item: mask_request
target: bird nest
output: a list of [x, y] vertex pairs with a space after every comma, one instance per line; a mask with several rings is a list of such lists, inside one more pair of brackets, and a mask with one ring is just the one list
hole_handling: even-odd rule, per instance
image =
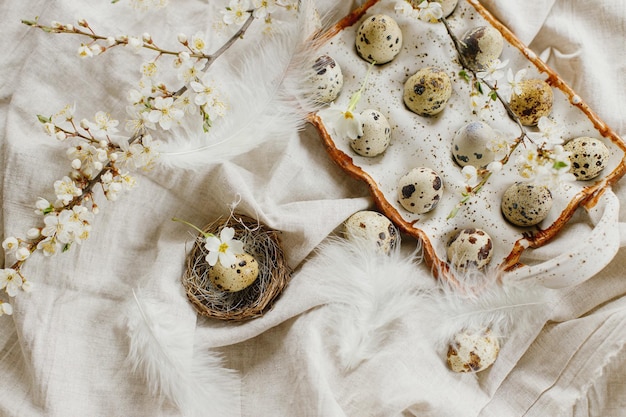
[[209, 278], [210, 266], [206, 260], [208, 252], [204, 245], [205, 240], [203, 235], [198, 236], [186, 260], [187, 265], [182, 281], [188, 297], [196, 310], [202, 315], [223, 320], [244, 320], [260, 316], [270, 309], [290, 279], [291, 271], [286, 264], [279, 238], [279, 232], [270, 229], [250, 217], [239, 215], [232, 215], [226, 220], [220, 218], [206, 226], [202, 231], [218, 236], [223, 228], [228, 227], [235, 229], [235, 237], [244, 243], [244, 251], [256, 258], [259, 268], [258, 278], [247, 288], [234, 292], [223, 291], [216, 287]]

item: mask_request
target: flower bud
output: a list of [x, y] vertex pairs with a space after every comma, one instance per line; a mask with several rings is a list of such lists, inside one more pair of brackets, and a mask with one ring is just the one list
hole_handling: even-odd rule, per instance
[[80, 124], [81, 128], [86, 129], [84, 130], [89, 130], [89, 128], [90, 122], [86, 119], [81, 119]]
[[112, 46], [116, 44], [116, 41], [114, 37], [107, 37], [106, 40], [106, 42], [108, 46]]
[[181, 44], [186, 45], [188, 41], [187, 36], [183, 33], [179, 33], [177, 39], [178, 37], [178, 40]]
[[87, 22], [84, 18], [82, 18], [78, 20], [78, 24], [79, 26], [87, 28], [89, 26]]
[[55, 135], [58, 140], [61, 141], [65, 140], [67, 136], [66, 133], [60, 130], [55, 134]]
[[30, 250], [25, 247], [20, 247], [16, 252], [15, 256], [18, 261], [22, 261], [26, 259], [30, 256]]
[[81, 168], [82, 164], [82, 163], [80, 159], [73, 159], [71, 163], [72, 168], [78, 170]]
[[148, 43], [152, 43], [152, 39], [150, 34], [146, 32], [147, 33], [143, 33], [142, 38], [144, 42]]
[[30, 228], [26, 233], [27, 238], [31, 239], [35, 239], [39, 237], [41, 233], [40, 234], [41, 230], [38, 228]]

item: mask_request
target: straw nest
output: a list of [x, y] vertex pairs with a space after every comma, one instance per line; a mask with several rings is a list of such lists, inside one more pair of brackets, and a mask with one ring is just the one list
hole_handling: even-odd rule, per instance
[[209, 271], [211, 267], [205, 259], [208, 252], [204, 246], [204, 237], [199, 234], [192, 249], [187, 258], [187, 265], [183, 278], [183, 284], [189, 299], [197, 311], [204, 316], [225, 320], [244, 320], [260, 316], [270, 309], [273, 303], [282, 292], [290, 278], [291, 272], [286, 264], [277, 231], [269, 229], [264, 225], [249, 217], [240, 215], [232, 215], [227, 220], [220, 218], [205, 227], [202, 231], [219, 236], [220, 231], [225, 227], [231, 227], [235, 229], [235, 238], [242, 241], [244, 245], [244, 250], [255, 258], [259, 266], [259, 274], [255, 282], [245, 289], [235, 292], [227, 292], [219, 289], [209, 280]]

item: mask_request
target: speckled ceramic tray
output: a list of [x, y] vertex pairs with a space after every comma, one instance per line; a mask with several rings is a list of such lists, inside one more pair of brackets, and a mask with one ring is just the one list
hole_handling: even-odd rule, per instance
[[[375, 66], [356, 111], [372, 108], [377, 109], [386, 116], [392, 129], [391, 145], [383, 154], [373, 158], [359, 156], [351, 148], [347, 140], [337, 140], [320, 115], [313, 115], [310, 120], [318, 129], [331, 157], [349, 174], [366, 182], [379, 209], [404, 232], [423, 241], [425, 259], [437, 274], [452, 274], [446, 260], [446, 244], [457, 230], [468, 227], [480, 228], [488, 232], [494, 241], [493, 266], [506, 273], [524, 267], [520, 260], [523, 252], [546, 244], [564, 227], [581, 205], [591, 209], [602, 198], [604, 190], [625, 173], [624, 155], [626, 148], [621, 138], [607, 126], [564, 81], [475, 0], [460, 0], [455, 10], [447, 19], [450, 28], [459, 37], [472, 27], [490, 25], [502, 32], [505, 42], [501, 60], [507, 59], [514, 72], [523, 68], [528, 68], [527, 78], [538, 78], [548, 81], [554, 92], [553, 118], [564, 123], [567, 137], [589, 136], [599, 138], [609, 147], [611, 157], [601, 176], [591, 181], [577, 181], [554, 195], [554, 203], [548, 217], [537, 226], [526, 228], [514, 226], [506, 221], [501, 213], [500, 203], [502, 194], [509, 185], [521, 179], [514, 164], [507, 164], [502, 171], [492, 176], [482, 191], [474, 197], [451, 219], [446, 219], [461, 197], [464, 185], [461, 169], [452, 159], [451, 148], [453, 135], [462, 125], [477, 119], [469, 107], [470, 85], [458, 75], [461, 68], [453, 44], [442, 23], [428, 23], [394, 12], [395, 1], [368, 1], [324, 34], [325, 45], [320, 50], [336, 60], [343, 72], [344, 86], [335, 103], [346, 107], [352, 94], [359, 89], [370, 64], [360, 58], [355, 49], [355, 35], [361, 21], [374, 14], [387, 14], [395, 19], [403, 32], [403, 46], [397, 57], [389, 63]], [[452, 80], [453, 92], [445, 110], [433, 118], [419, 116], [405, 108], [402, 97], [404, 81], [419, 69], [427, 66], [436, 66], [445, 70]], [[397, 198], [398, 179], [412, 169], [421, 166], [429, 167], [440, 173], [444, 183], [444, 195], [436, 209], [423, 215], [412, 214], [403, 208]], [[500, 104], [496, 102], [489, 124], [495, 129], [513, 138], [519, 136], [519, 129]], [[596, 236], [598, 250], [602, 250], [602, 236]], [[583, 265], [589, 259], [580, 259], [578, 264]]]

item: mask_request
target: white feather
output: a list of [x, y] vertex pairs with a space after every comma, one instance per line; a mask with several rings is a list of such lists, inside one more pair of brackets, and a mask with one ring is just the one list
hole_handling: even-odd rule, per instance
[[440, 281], [438, 287], [420, 294], [418, 317], [425, 323], [430, 323], [429, 337], [433, 337], [433, 344], [438, 349], [445, 350], [455, 334], [465, 330], [474, 331], [489, 329], [494, 336], [502, 339], [514, 332], [524, 333], [531, 326], [542, 326], [543, 312], [549, 298], [550, 290], [537, 285], [506, 280], [500, 281], [495, 271], [474, 271], [456, 274], [457, 284], [446, 281]]
[[[398, 246], [387, 256], [374, 244], [365, 240], [350, 240], [335, 238], [330, 238], [319, 247], [315, 264], [314, 274], [323, 278], [324, 293], [330, 302], [325, 308], [325, 319], [332, 333], [331, 339], [336, 347], [341, 366], [347, 371], [353, 370], [362, 362], [371, 358], [379, 352], [393, 332], [417, 307], [416, 291], [420, 288], [418, 263], [422, 262], [416, 251], [408, 255], [402, 254]], [[424, 281], [432, 282], [432, 276], [423, 276]]]
[[239, 415], [239, 383], [236, 373], [222, 367], [220, 355], [205, 349], [193, 349], [193, 331], [185, 330], [181, 323], [174, 321], [166, 306], [140, 297], [133, 291], [134, 297], [126, 309], [125, 323], [129, 342], [129, 351], [127, 357], [127, 363], [132, 371], [143, 376], [150, 392], [157, 399], [167, 399], [180, 410], [185, 417], [235, 416]]
[[287, 139], [305, 125], [307, 115], [320, 106], [311, 99], [310, 88], [305, 81], [311, 74], [312, 66], [318, 54], [314, 35], [317, 29], [312, 22], [318, 22], [313, 1], [309, 0], [302, 3], [297, 21], [286, 23], [273, 35], [261, 35], [257, 43], [248, 49], [252, 51], [230, 60], [227, 67], [216, 70], [219, 77], [219, 89], [227, 94], [228, 109], [224, 117], [216, 121], [208, 133], [204, 133], [197, 122], [194, 127], [182, 126], [176, 139], [161, 148], [161, 162], [181, 167], [191, 167], [225, 160], [252, 150], [268, 140], [278, 141]]

